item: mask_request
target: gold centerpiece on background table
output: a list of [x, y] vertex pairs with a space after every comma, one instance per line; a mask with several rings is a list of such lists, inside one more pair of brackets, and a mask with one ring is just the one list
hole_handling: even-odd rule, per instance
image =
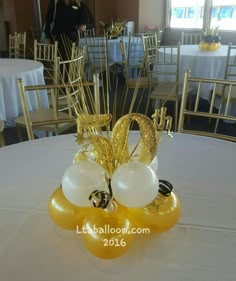
[[105, 24], [104, 22], [100, 21], [100, 23], [103, 27], [105, 36], [109, 39], [115, 39], [119, 37], [125, 29], [126, 21], [121, 21], [113, 22], [113, 20], [111, 24]]
[[218, 50], [221, 46], [220, 39], [221, 41], [221, 37], [219, 36], [219, 32], [218, 28], [212, 28], [204, 32], [202, 39], [199, 45], [199, 49], [202, 51], [214, 51]]

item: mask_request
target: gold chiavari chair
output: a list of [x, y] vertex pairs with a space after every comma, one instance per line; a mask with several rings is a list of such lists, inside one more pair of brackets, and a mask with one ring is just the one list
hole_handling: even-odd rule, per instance
[[87, 37], [86, 39], [85, 37], [86, 43], [86, 45], [88, 60], [89, 67], [91, 72], [94, 73], [98, 72], [99, 73], [103, 71], [106, 71], [107, 68], [108, 70], [110, 66], [109, 59], [108, 47], [107, 38], [105, 37]]
[[78, 31], [78, 34], [79, 40], [82, 38], [95, 37], [95, 30], [93, 27], [92, 29], [88, 29], [84, 31]]
[[9, 58], [23, 58], [23, 60], [26, 56], [26, 32], [22, 33], [23, 34], [15, 32], [15, 34], [13, 35], [10, 34], [9, 37]]
[[56, 83], [57, 77], [56, 61], [58, 56], [59, 56], [58, 51], [58, 43], [56, 42], [53, 44], [43, 44], [36, 41], [38, 40], [34, 40], [34, 60], [41, 62], [44, 66], [44, 77], [46, 84], [49, 83]]
[[0, 147], [4, 146], [5, 144], [5, 140], [3, 134], [4, 127], [4, 123], [1, 119], [0, 122]]
[[[61, 63], [59, 57], [57, 65], [60, 65], [60, 81], [67, 81], [66, 83], [49, 85], [35, 86], [25, 86], [21, 79], [18, 80], [18, 84], [23, 112], [23, 115], [19, 117], [15, 120], [17, 126], [26, 128], [30, 140], [34, 139], [33, 129], [59, 134], [74, 126], [76, 117], [76, 110], [82, 111], [81, 107], [83, 107], [83, 100], [81, 97], [82, 88], [81, 73], [81, 68], [83, 64], [83, 56], [82, 56], [72, 60], [62, 62]], [[43, 108], [41, 102], [41, 95], [46, 94], [45, 91], [49, 92], [52, 99], [52, 108]], [[27, 100], [30, 96], [36, 100], [37, 105], [37, 109], [30, 111]], [[64, 105], [64, 107], [58, 105], [59, 103]]]
[[148, 55], [149, 52], [147, 52], [151, 49], [155, 48], [160, 45], [160, 40], [158, 43], [157, 33], [155, 32], [144, 32], [146, 33], [142, 33], [142, 38], [144, 51], [145, 55]]
[[202, 38], [202, 33], [190, 33], [182, 32], [181, 37], [182, 46], [183, 45], [198, 45], [200, 42]]
[[[145, 72], [145, 61], [139, 62], [139, 69], [137, 74], [135, 78], [131, 77], [130, 79], [130, 69], [133, 70], [134, 65], [133, 63], [129, 64], [127, 56], [126, 51], [125, 43], [123, 39], [121, 39], [120, 44], [121, 52], [122, 56], [122, 60], [124, 68], [125, 85], [125, 89], [124, 98], [122, 104], [122, 114], [124, 113], [127, 97], [130, 88], [131, 89], [135, 89], [138, 85], [138, 88], [143, 89], [142, 97], [144, 93], [144, 90], [149, 88], [149, 81], [148, 76], [141, 76], [146, 73]], [[140, 97], [140, 101], [138, 106], [138, 108], [142, 99]]]
[[[218, 130], [219, 126], [219, 120], [224, 121], [231, 121], [236, 122], [236, 116], [232, 116], [230, 113], [230, 103], [233, 91], [236, 89], [236, 81], [230, 81], [213, 79], [195, 78], [190, 76], [190, 72], [188, 69], [185, 73], [182, 101], [181, 106], [179, 124], [178, 128], [178, 132], [194, 134], [210, 137], [213, 137], [232, 141], [236, 142], [236, 137], [220, 134]], [[195, 129], [188, 129], [186, 125], [190, 126], [193, 121], [193, 117], [209, 120], [215, 120], [215, 124], [211, 131], [203, 131]], [[203, 110], [200, 107], [200, 102], [201, 96], [204, 92], [203, 90], [205, 85], [209, 85], [212, 86], [213, 90], [209, 103], [209, 106]], [[215, 108], [216, 90], [219, 86], [224, 89], [224, 93], [225, 101], [222, 100], [216, 112]], [[194, 84], [197, 88], [197, 94], [192, 101], [191, 109], [187, 104], [187, 100], [189, 96], [189, 90], [190, 84]], [[191, 116], [190, 123], [186, 124], [185, 120], [187, 116]]]
[[[224, 76], [224, 80], [236, 80], [236, 46], [233, 46], [231, 42], [228, 47], [227, 57], [225, 71]], [[220, 98], [225, 100], [224, 94], [225, 90], [226, 89], [221, 87], [223, 86], [218, 85], [216, 89], [216, 95], [222, 97]], [[231, 94], [231, 102], [235, 103], [236, 101], [236, 88], [233, 88], [233, 90]]]
[[175, 102], [175, 131], [177, 130], [178, 114], [178, 103], [180, 96], [182, 88], [179, 79], [179, 73], [180, 51], [180, 43], [176, 46], [160, 46], [155, 48], [149, 49], [153, 51], [149, 55], [148, 60], [149, 86], [149, 94], [148, 101], [146, 107], [146, 115], [149, 107], [150, 101], [154, 102], [159, 101], [162, 103], [169, 101]]
[[[96, 91], [97, 93], [97, 113], [100, 113], [100, 108], [105, 112], [109, 112], [109, 109], [111, 85], [110, 72], [111, 68], [114, 64], [110, 62], [109, 58], [108, 41], [107, 37], [85, 37], [86, 45], [86, 52], [88, 64], [88, 76], [90, 81], [92, 76], [95, 83], [95, 79], [99, 87]], [[99, 99], [101, 99], [101, 103], [102, 107], [100, 107], [99, 103]]]
[[129, 68], [130, 73], [132, 76], [133, 77], [137, 76], [137, 70], [142, 66], [144, 58], [144, 50], [142, 42], [142, 36], [139, 34], [133, 34], [135, 35], [129, 34], [128, 40], [127, 55], [127, 64]]

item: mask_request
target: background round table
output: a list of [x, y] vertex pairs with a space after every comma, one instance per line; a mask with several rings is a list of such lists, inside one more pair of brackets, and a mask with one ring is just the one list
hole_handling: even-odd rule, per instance
[[[126, 37], [119, 37], [115, 39], [108, 39], [107, 43], [108, 47], [109, 62], [110, 64], [121, 63], [122, 61], [122, 57], [120, 45], [120, 40], [123, 38], [126, 47], [126, 51], [128, 51], [128, 43], [129, 39], [126, 35]], [[140, 57], [144, 56], [143, 55], [143, 44], [141, 39], [141, 37], [139, 41], [138, 39], [138, 43], [135, 49], [135, 53]], [[84, 47], [86, 45], [86, 41], [83, 37], [80, 41], [79, 45], [80, 47]], [[134, 48], [135, 47], [132, 47], [132, 51]]]
[[[39, 62], [30, 60], [18, 59], [0, 59], [0, 120], [6, 121], [11, 125], [18, 116], [22, 114], [22, 109], [19, 94], [17, 83], [17, 79], [22, 78], [25, 85], [41, 85], [45, 84], [44, 80], [43, 69], [43, 65]], [[32, 95], [28, 100], [30, 110], [37, 109], [37, 104], [36, 99]], [[43, 107], [48, 107], [48, 98], [46, 92], [41, 94], [41, 101]]]
[[[5, 281], [35, 281], [50, 280], [54, 281], [75, 280], [118, 281], [122, 280], [137, 281], [141, 280], [154, 281], [158, 280], [165, 281], [173, 280], [178, 281], [235, 281], [236, 271], [236, 203], [236, 175], [235, 170], [236, 148], [235, 143], [183, 134], [174, 134], [174, 138], [170, 140], [165, 136], [160, 145], [158, 154], [159, 164], [158, 174], [159, 178], [169, 180], [173, 185], [182, 203], [182, 215], [178, 225], [168, 232], [150, 237], [137, 237], [135, 246], [123, 257], [113, 260], [102, 260], [91, 255], [84, 246], [78, 234], [58, 228], [50, 219], [47, 212], [47, 203], [52, 193], [59, 184], [66, 168], [72, 163], [72, 159], [78, 148], [73, 135], [67, 135], [42, 139], [6, 147], [0, 149], [0, 280]], [[132, 132], [130, 138], [130, 144], [138, 140], [138, 132]]]
[[185, 69], [191, 69], [191, 75], [194, 77], [210, 78], [217, 79], [223, 79], [226, 65], [227, 55], [228, 49], [228, 45], [222, 45], [218, 50], [214, 51], [201, 51], [197, 45], [181, 45], [180, 48], [180, 76], [183, 80]]
[[[224, 76], [227, 58], [228, 49], [228, 45], [222, 45], [218, 50], [214, 51], [201, 51], [198, 45], [181, 45], [180, 48], [179, 76], [179, 80], [183, 85], [185, 72], [188, 68], [191, 72], [191, 76], [193, 77], [215, 79], [224, 79]], [[212, 89], [212, 84], [204, 84], [201, 88], [201, 98], [208, 100]], [[164, 65], [166, 66], [161, 66], [161, 71], [171, 72], [176, 71], [175, 67]], [[165, 49], [165, 57], [166, 61], [171, 60], [171, 49]], [[163, 75], [158, 75], [159, 80], [165, 81], [170, 80], [170, 76], [166, 77]], [[174, 49], [172, 55], [173, 53], [173, 60], [177, 59], [176, 52], [177, 49]], [[161, 56], [164, 50], [160, 49]], [[154, 66], [154, 71], [158, 68]], [[235, 55], [232, 50], [232, 55]], [[195, 86], [193, 83], [193, 89]]]

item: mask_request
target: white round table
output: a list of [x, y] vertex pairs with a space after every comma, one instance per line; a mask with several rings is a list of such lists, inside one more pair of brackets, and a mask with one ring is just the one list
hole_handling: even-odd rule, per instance
[[[30, 60], [16, 59], [0, 59], [0, 120], [6, 121], [10, 124], [22, 113], [22, 109], [19, 94], [17, 83], [17, 79], [22, 78], [25, 85], [40, 85], [44, 84], [43, 65], [39, 62]], [[48, 107], [48, 100], [46, 92], [41, 94], [41, 101], [43, 107]], [[28, 100], [31, 111], [37, 107], [36, 98], [31, 98]]]
[[[122, 61], [122, 57], [120, 45], [120, 40], [123, 38], [124, 42], [125, 40], [126, 50], [128, 50], [128, 43], [129, 39], [127, 36], [125, 37], [119, 37], [115, 39], [108, 39], [108, 48], [109, 62], [110, 64], [121, 63]], [[136, 54], [137, 55], [141, 57], [143, 54], [143, 44], [141, 38], [140, 39], [137, 45], [137, 49], [135, 50]], [[80, 47], [84, 47], [86, 45], [86, 41], [85, 39], [81, 39], [79, 45]], [[133, 48], [132, 49], [133, 51]]]
[[[71, 164], [73, 156], [78, 149], [73, 135], [67, 135], [42, 139], [6, 147], [0, 149], [0, 281], [38, 281], [47, 280], [54, 281], [75, 280], [88, 281], [92, 280], [101, 281], [118, 281], [122, 280], [137, 281], [141, 280], [154, 281], [158, 280], [165, 281], [235, 281], [236, 271], [236, 175], [235, 170], [236, 144], [214, 139], [181, 134], [174, 134], [174, 139], [170, 140], [164, 137], [158, 152], [159, 166], [158, 174], [159, 178], [169, 180], [173, 185], [182, 203], [182, 215], [178, 225], [170, 231], [159, 235], [155, 235], [145, 238], [137, 237], [135, 246], [123, 257], [113, 260], [103, 260], [94, 257], [86, 250], [78, 234], [56, 227], [50, 219], [47, 212], [47, 204], [51, 194], [60, 183], [64, 171]], [[139, 136], [134, 131], [131, 135], [131, 143], [135, 142]]]
[[[197, 45], [181, 45], [180, 48], [179, 76], [179, 80], [183, 85], [185, 71], [188, 69], [191, 71], [191, 76], [193, 77], [215, 79], [224, 79], [224, 74], [226, 65], [228, 49], [228, 45], [222, 45], [218, 50], [214, 51], [201, 51]], [[204, 84], [201, 88], [201, 98], [208, 100], [212, 89], [212, 84]], [[172, 58], [175, 62], [177, 58], [177, 49], [170, 49], [166, 48], [165, 51], [165, 58], [167, 62], [171, 60], [171, 51], [173, 56]], [[167, 72], [171, 72], [176, 71], [176, 68], [170, 65], [161, 65], [163, 66], [154, 66], [154, 70], [157, 70], [157, 67], [162, 71]], [[173, 77], [161, 75], [158, 75], [159, 80], [164, 81], [169, 81]], [[164, 59], [164, 53], [163, 49], [160, 49], [160, 52]], [[232, 50], [232, 55], [234, 55]], [[195, 87], [195, 85], [192, 86]]]
[[184, 77], [184, 73], [186, 69], [191, 69], [191, 75], [194, 77], [210, 78], [217, 79], [223, 79], [225, 70], [227, 55], [228, 49], [228, 45], [222, 45], [218, 50], [214, 51], [201, 51], [197, 45], [181, 45], [180, 48], [180, 77], [182, 78]]

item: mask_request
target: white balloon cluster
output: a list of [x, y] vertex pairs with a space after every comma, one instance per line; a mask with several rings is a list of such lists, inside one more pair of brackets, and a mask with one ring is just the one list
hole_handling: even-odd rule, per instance
[[[132, 161], [119, 166], [113, 174], [111, 178], [111, 185], [114, 197], [121, 205], [132, 208], [138, 208], [145, 207], [154, 200], [158, 192], [159, 184], [158, 178], [156, 174], [157, 167], [158, 165], [157, 158], [155, 158], [149, 166], [137, 161]], [[108, 185], [106, 179], [106, 173], [102, 166], [93, 161], [82, 160], [77, 163], [75, 163], [67, 169], [62, 179], [62, 189], [65, 196], [69, 201], [75, 205], [82, 207], [87, 207], [92, 206], [92, 202], [89, 199], [90, 195], [96, 190], [108, 192]]]

